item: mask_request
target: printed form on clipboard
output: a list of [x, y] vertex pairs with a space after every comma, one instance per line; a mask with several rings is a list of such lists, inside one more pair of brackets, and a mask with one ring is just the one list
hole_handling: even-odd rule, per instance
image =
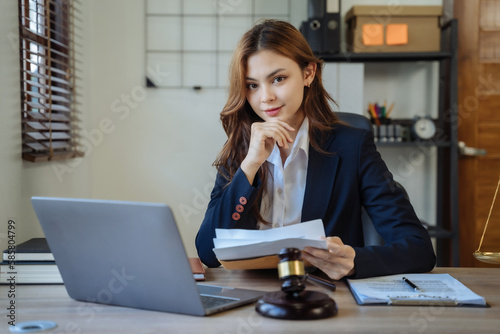
[[294, 248], [303, 249], [308, 246], [324, 249], [327, 249], [325, 237], [324, 226], [321, 219], [306, 222], [283, 227], [264, 230], [228, 229], [216, 229], [216, 238], [214, 238], [214, 252], [217, 258], [226, 269], [262, 269], [275, 268], [279, 260], [277, 256], [282, 248]]
[[[485, 299], [472, 291], [456, 279], [448, 274], [403, 274], [361, 279], [348, 279], [347, 282], [354, 297], [359, 305], [431, 305], [454, 306], [467, 306], [488, 307]], [[411, 285], [406, 282], [402, 279], [405, 278], [411, 282]]]

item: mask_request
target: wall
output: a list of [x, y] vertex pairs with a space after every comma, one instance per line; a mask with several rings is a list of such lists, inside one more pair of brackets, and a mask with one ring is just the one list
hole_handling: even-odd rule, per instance
[[[145, 81], [144, 50], [144, 2], [132, 0], [122, 1], [109, 0], [105, 1], [90, 1], [86, 19], [89, 27], [88, 38], [92, 46], [87, 50], [91, 61], [86, 64], [90, 85], [88, 94], [92, 120], [89, 131], [94, 133], [94, 145], [91, 153], [92, 193], [93, 198], [168, 203], [173, 209], [188, 251], [194, 256], [193, 239], [203, 215], [214, 178], [211, 164], [224, 140], [224, 135], [218, 121], [218, 113], [224, 102], [224, 90], [218, 89], [196, 91], [180, 89], [147, 89], [143, 86]], [[112, 131], [99, 137], [99, 124], [104, 119], [110, 119], [113, 125]], [[156, 73], [160, 79], [170, 74]]]
[[[16, 0], [0, 1], [0, 109], [2, 113], [0, 124], [0, 170], [2, 174], [0, 178], [0, 250], [7, 248], [8, 236], [7, 228], [9, 220], [13, 220], [15, 224], [15, 242], [19, 243], [33, 237], [39, 237], [44, 236], [42, 232], [30, 203], [31, 196], [82, 197], [90, 197], [90, 161], [86, 159], [78, 159], [72, 163], [79, 164], [79, 168], [71, 169], [61, 180], [52, 163], [39, 163], [35, 164], [21, 160], [21, 128], [19, 78], [18, 5]], [[83, 117], [84, 124], [88, 123], [88, 118]]]

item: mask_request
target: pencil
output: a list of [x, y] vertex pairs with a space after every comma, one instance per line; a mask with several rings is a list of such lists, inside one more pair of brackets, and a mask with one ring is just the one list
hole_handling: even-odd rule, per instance
[[387, 112], [386, 117], [387, 118], [389, 118], [389, 116], [392, 111], [394, 106], [394, 101], [390, 106]]
[[369, 104], [369, 110], [371, 114], [374, 119], [377, 126], [380, 126], [380, 122], [379, 120], [373, 104]]

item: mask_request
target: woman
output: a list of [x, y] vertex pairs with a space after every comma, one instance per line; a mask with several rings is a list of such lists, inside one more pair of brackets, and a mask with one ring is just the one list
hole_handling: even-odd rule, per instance
[[[214, 164], [218, 170], [218, 175], [205, 216], [196, 239], [199, 257], [209, 268], [220, 265], [212, 250], [216, 228], [235, 228], [254, 229], [273, 228], [322, 218], [327, 236], [327, 250], [307, 247], [303, 252], [303, 258], [326, 273], [332, 280], [347, 276], [356, 278], [409, 272], [423, 272], [431, 270], [435, 263], [435, 256], [429, 236], [418, 220], [411, 205], [394, 183], [392, 176], [376, 149], [371, 132], [350, 127], [339, 123], [328, 102], [331, 98], [322, 85], [322, 61], [316, 58], [301, 33], [289, 23], [273, 20], [266, 20], [256, 25], [243, 36], [235, 50], [230, 69], [230, 84], [228, 100], [221, 114], [221, 121], [228, 138]], [[377, 230], [384, 239], [386, 245], [364, 247], [361, 217], [362, 206], [368, 212]]]

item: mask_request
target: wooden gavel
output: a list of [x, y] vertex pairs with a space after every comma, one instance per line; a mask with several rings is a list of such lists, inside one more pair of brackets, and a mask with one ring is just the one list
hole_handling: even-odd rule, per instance
[[265, 294], [257, 303], [256, 307], [256, 311], [263, 316], [280, 319], [294, 319], [298, 320], [319, 319], [333, 316], [337, 314], [337, 306], [335, 301], [322, 292], [314, 291], [305, 291], [307, 276], [303, 262], [301, 258], [301, 251], [296, 248], [283, 248], [279, 254], [278, 273], [281, 284], [281, 291], [270, 292]]

